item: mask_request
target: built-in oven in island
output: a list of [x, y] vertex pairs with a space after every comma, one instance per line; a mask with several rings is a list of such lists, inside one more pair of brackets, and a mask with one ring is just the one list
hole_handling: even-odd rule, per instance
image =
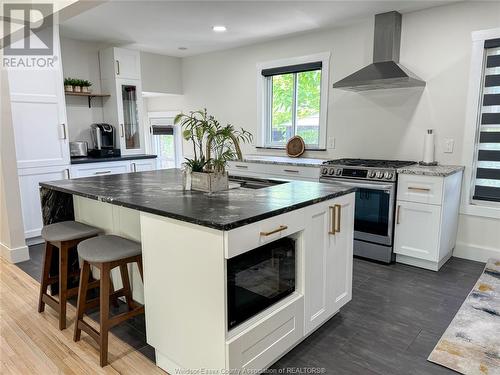
[[281, 300], [295, 291], [296, 279], [296, 247], [294, 238], [286, 237], [264, 245], [234, 257], [227, 260], [227, 298], [228, 330], [233, 328]]

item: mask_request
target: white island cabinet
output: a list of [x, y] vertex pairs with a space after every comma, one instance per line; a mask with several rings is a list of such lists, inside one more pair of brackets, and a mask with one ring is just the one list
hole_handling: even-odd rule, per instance
[[[170, 373], [183, 369], [211, 368], [216, 369], [265, 369], [333, 315], [351, 299], [354, 193], [339, 197], [227, 231], [219, 231], [147, 213], [140, 214], [145, 276], [145, 291], [147, 342], [155, 348], [157, 365]], [[226, 260], [262, 245], [289, 236], [296, 240], [297, 273], [296, 288], [294, 293], [232, 329], [228, 330], [227, 313]], [[281, 227], [286, 229], [267, 236], [262, 235]]]
[[[303, 181], [283, 182], [259, 189], [241, 187], [211, 194], [182, 190], [182, 170], [168, 169], [121, 175], [105, 174], [83, 179], [73, 179], [42, 184], [43, 202], [59, 209], [44, 208], [44, 212], [57, 213], [62, 211], [60, 205], [73, 204], [75, 220], [101, 228], [107, 234], [114, 234], [141, 242], [144, 278], [143, 283], [134, 264], [130, 269], [134, 299], [145, 304], [147, 342], [155, 349], [156, 364], [169, 373], [198, 373], [203, 370], [224, 371], [247, 369], [251, 373], [259, 373], [270, 366], [335, 314], [352, 298], [352, 266], [355, 192], [353, 188]], [[121, 288], [121, 281], [113, 275], [114, 287]]]

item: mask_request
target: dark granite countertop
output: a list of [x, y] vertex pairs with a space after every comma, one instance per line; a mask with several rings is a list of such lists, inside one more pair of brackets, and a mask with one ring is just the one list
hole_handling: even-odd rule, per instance
[[71, 164], [75, 164], [96, 163], [104, 162], [121, 161], [130, 160], [149, 159], [153, 159], [157, 157], [157, 155], [139, 154], [135, 155], [126, 155], [115, 157], [105, 157], [101, 158], [91, 157], [71, 157]]
[[238, 188], [210, 194], [196, 191], [183, 191], [182, 186], [182, 172], [178, 169], [170, 169], [144, 172], [100, 176], [40, 183], [43, 187], [138, 210], [221, 230], [228, 230], [320, 202], [353, 192], [356, 189], [315, 182], [294, 181], [261, 189]]

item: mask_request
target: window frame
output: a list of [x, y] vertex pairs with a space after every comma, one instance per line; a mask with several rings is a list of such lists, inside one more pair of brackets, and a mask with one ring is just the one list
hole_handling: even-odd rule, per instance
[[[157, 145], [155, 141], [154, 137], [152, 133], [152, 127], [151, 120], [160, 118], [169, 119], [173, 120], [181, 111], [153, 111], [148, 113], [148, 121], [147, 121], [149, 129], [148, 134], [150, 138], [148, 142], [152, 153], [157, 153]], [[174, 138], [174, 147], [175, 168], [181, 168], [182, 164], [183, 154], [183, 144], [181, 136], [182, 130], [178, 125], [173, 124]], [[156, 158], [156, 162], [158, 169], [160, 166], [160, 159]]]
[[[256, 75], [257, 73], [257, 94], [258, 98], [257, 105], [258, 118], [257, 137], [257, 142], [256, 146], [260, 148], [279, 149], [285, 149], [286, 144], [270, 143], [272, 106], [271, 102], [272, 94], [272, 81], [271, 77], [266, 77], [262, 75], [262, 70], [267, 69], [300, 64], [317, 62], [321, 61], [322, 65], [321, 70], [320, 103], [319, 134], [318, 145], [306, 145], [306, 150], [317, 150], [322, 151], [326, 150], [327, 130], [328, 97], [329, 87], [329, 69], [330, 51], [316, 54], [277, 60], [257, 64]], [[297, 85], [295, 81], [294, 87], [294, 95], [297, 96]], [[294, 100], [294, 118], [296, 115], [296, 100]]]
[[478, 158], [481, 110], [485, 62], [485, 58], [486, 52], [484, 48], [484, 44], [485, 40], [500, 38], [500, 28], [471, 32], [472, 39], [471, 62], [466, 114], [466, 120], [464, 134], [464, 141], [462, 162], [465, 166], [463, 186], [462, 202], [460, 212], [461, 214], [500, 219], [500, 203], [491, 201], [473, 199]]

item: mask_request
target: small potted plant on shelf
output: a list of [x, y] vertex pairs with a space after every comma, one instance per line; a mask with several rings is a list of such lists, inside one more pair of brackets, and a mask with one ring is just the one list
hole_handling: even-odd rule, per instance
[[82, 91], [81, 86], [82, 82], [83, 81], [78, 79], [74, 79], [72, 80], [73, 90], [74, 92], [79, 93]]
[[75, 81], [71, 78], [65, 78], [64, 80], [64, 84], [65, 92], [73, 92], [73, 81]]
[[193, 111], [188, 114], [178, 114], [173, 123], [182, 125], [183, 131], [183, 138], [193, 144], [194, 158], [186, 158], [184, 165], [186, 169], [184, 172], [190, 175], [191, 183], [191, 189], [208, 192], [214, 192], [228, 189], [228, 175], [225, 169], [227, 161], [235, 159], [242, 160], [242, 154], [239, 146], [240, 142], [251, 142], [253, 138], [252, 134], [243, 129], [237, 130], [232, 124], [221, 125], [215, 117], [207, 114], [207, 109]]
[[81, 82], [82, 92], [85, 93], [90, 93], [91, 91], [90, 86], [92, 86], [92, 83], [90, 81], [86, 80], [82, 80]]

